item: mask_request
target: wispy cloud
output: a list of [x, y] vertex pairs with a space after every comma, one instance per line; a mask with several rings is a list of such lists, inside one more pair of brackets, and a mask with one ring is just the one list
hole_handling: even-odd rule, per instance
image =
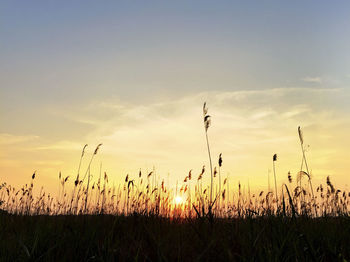
[[321, 84], [323, 81], [321, 77], [306, 77], [302, 79], [304, 82], [310, 83], [314, 83]]
[[31, 149], [37, 150], [41, 150], [45, 151], [50, 150], [63, 150], [70, 151], [75, 150], [77, 151], [81, 149], [82, 145], [81, 143], [77, 142], [69, 141], [65, 141], [58, 141], [53, 143], [49, 143], [34, 147]]
[[0, 145], [2, 146], [7, 145], [11, 145], [20, 144], [24, 142], [31, 141], [35, 140], [39, 138], [38, 136], [28, 135], [16, 135], [5, 133], [0, 133]]
[[[139, 166], [149, 163], [162, 168], [162, 171], [171, 170], [177, 174], [183, 172], [187, 167], [200, 166], [207, 161], [204, 153], [202, 131], [201, 106], [203, 102], [207, 101], [212, 119], [210, 134], [214, 141], [213, 154], [223, 152], [228, 160], [227, 167], [243, 174], [253, 174], [259, 170], [264, 169], [264, 161], [269, 161], [269, 154], [276, 151], [285, 155], [289, 160], [289, 166], [299, 162], [294, 159], [298, 151], [297, 136], [296, 130], [299, 125], [303, 126], [308, 132], [313, 133], [314, 141], [331, 133], [340, 133], [335, 128], [344, 120], [331, 111], [322, 108], [328, 97], [337, 96], [342, 90], [318, 88], [280, 88], [278, 89], [242, 91], [234, 92], [204, 92], [178, 99], [143, 105], [124, 105], [118, 101], [115, 105], [112, 101], [103, 103], [103, 110], [109, 109], [109, 118], [105, 121], [99, 121], [86, 139], [95, 143], [104, 142], [104, 152], [126, 162]], [[245, 161], [255, 161], [256, 165], [248, 168], [243, 165], [236, 166], [238, 159]], [[94, 106], [94, 111], [100, 111], [99, 107]], [[347, 126], [347, 122], [342, 123]]]
[[[223, 153], [226, 171], [234, 173], [236, 180], [261, 173], [269, 167], [271, 154], [276, 153], [281, 155], [280, 172], [296, 171], [299, 166], [299, 147], [297, 137], [297, 128], [300, 124], [304, 128], [307, 142], [323, 150], [329, 146], [336, 147], [338, 152], [346, 152], [345, 133], [350, 127], [349, 121], [337, 112], [325, 106], [328, 99], [343, 94], [344, 90], [319, 88], [304, 88], [290, 87], [273, 89], [224, 92], [203, 92], [176, 99], [164, 99], [160, 102], [137, 104], [125, 103], [118, 99], [112, 100], [96, 101], [65, 110], [55, 111], [57, 116], [78, 122], [82, 121], [91, 123], [86, 130], [86, 134], [77, 139], [44, 140], [36, 139], [36, 143], [26, 147], [26, 153], [31, 150], [36, 153], [35, 161], [41, 161], [40, 155], [45, 156], [45, 161], [40, 163], [40, 167], [44, 167], [44, 162], [51, 163], [58, 162], [50, 166], [58, 168], [59, 163], [71, 163], [77, 159], [84, 144], [95, 145], [102, 143], [101, 153], [105, 167], [119, 174], [129, 173], [136, 169], [156, 166], [161, 175], [171, 171], [173, 181], [180, 178], [185, 171], [198, 168], [207, 163], [207, 157], [203, 134], [202, 103], [207, 100], [212, 122], [209, 132], [214, 156]], [[1, 137], [3, 141], [10, 140], [22, 143], [36, 137], [15, 138], [9, 135]], [[310, 157], [310, 162], [315, 161], [318, 166], [313, 170], [326, 173], [326, 164]], [[319, 156], [316, 150], [312, 155]], [[335, 160], [329, 155], [329, 161]]]

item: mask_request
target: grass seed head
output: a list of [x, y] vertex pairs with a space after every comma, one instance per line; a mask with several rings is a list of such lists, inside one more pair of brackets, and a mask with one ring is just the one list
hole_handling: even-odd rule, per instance
[[273, 157], [273, 161], [277, 161], [277, 154], [274, 154]]
[[303, 134], [300, 126], [298, 126], [298, 133], [301, 145], [303, 145], [304, 141], [303, 138]]
[[85, 144], [84, 148], [83, 146], [81, 157], [83, 157], [85, 153], [85, 150], [88, 145], [89, 144]]
[[103, 143], [99, 144], [96, 148], [94, 152], [94, 155], [96, 155], [99, 149], [102, 145], [102, 144]]

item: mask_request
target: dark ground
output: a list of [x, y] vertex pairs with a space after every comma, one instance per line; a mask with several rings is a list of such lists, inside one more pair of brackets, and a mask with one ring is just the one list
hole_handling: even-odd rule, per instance
[[227, 219], [215, 220], [212, 225], [206, 220], [193, 219], [189, 220], [172, 220], [155, 217], [146, 217], [134, 215], [129, 217], [101, 215], [91, 216], [19, 216], [0, 213], [0, 261], [230, 261], [350, 261], [350, 217], [310, 219], [312, 218], [298, 218], [294, 220], [289, 218], [273, 217], [250, 219]]

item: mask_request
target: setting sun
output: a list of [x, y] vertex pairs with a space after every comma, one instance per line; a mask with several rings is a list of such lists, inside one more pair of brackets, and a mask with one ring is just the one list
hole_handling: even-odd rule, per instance
[[181, 196], [177, 195], [174, 200], [174, 201], [176, 205], [180, 205], [184, 203], [184, 200]]

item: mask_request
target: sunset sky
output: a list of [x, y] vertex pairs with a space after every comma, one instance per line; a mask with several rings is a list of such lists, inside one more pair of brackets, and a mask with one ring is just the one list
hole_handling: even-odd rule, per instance
[[[57, 190], [59, 170], [65, 176], [76, 176], [82, 146], [88, 144], [84, 167], [98, 143], [103, 143], [94, 162], [93, 175], [97, 176], [100, 164], [116, 184], [127, 175], [136, 176], [140, 168], [146, 173], [154, 168], [161, 179], [169, 177], [172, 184], [183, 180], [191, 168], [196, 178], [204, 164], [209, 172], [202, 112], [203, 101], [207, 103], [213, 123], [208, 132], [213, 158], [216, 165], [219, 153], [223, 154], [223, 172], [235, 186], [239, 181], [254, 188], [266, 188], [268, 170], [272, 168], [272, 154], [278, 153], [277, 174], [279, 182], [286, 181], [288, 170], [295, 177], [301, 166], [301, 153], [297, 129], [299, 125], [303, 127], [305, 143], [309, 145], [307, 156], [315, 183], [323, 182], [329, 174], [337, 186], [349, 189], [350, 107], [350, 1], [87, 1], [0, 1], [0, 183], [5, 181], [17, 187], [29, 182], [32, 172], [36, 170], [39, 184], [50, 190]], [[210, 179], [207, 171], [204, 179]]]

